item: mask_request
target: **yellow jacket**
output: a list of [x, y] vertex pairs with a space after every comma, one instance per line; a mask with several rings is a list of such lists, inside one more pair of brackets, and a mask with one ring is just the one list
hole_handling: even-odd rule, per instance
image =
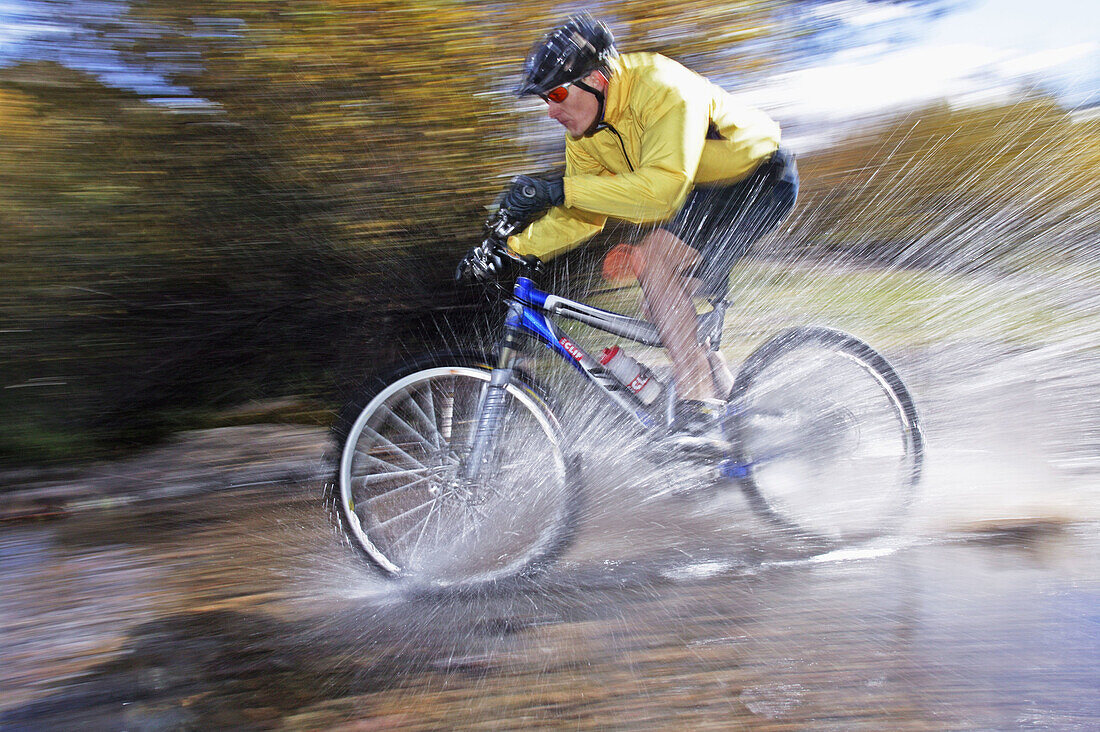
[[719, 87], [671, 59], [652, 53], [624, 54], [613, 61], [604, 112], [606, 126], [590, 136], [566, 139], [565, 203], [508, 240], [509, 248], [520, 254], [533, 254], [544, 260], [569, 250], [601, 231], [608, 216], [639, 224], [664, 221], [675, 215], [695, 183], [734, 182], [745, 177], [778, 148], [780, 127], [764, 113], [740, 103]]

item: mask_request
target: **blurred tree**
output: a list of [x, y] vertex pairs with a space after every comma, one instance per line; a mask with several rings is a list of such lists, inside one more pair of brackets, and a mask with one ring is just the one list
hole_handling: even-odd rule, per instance
[[[150, 104], [56, 63], [29, 63], [4, 70], [0, 210], [4, 218], [5, 282], [21, 283], [4, 298], [6, 322], [18, 325], [3, 359], [4, 410], [21, 416], [3, 433], [0, 451], [10, 461], [72, 456], [76, 434], [106, 444], [140, 442], [191, 422], [190, 412], [264, 395], [324, 389], [341, 371], [362, 375], [364, 362], [385, 360], [383, 345], [405, 339], [410, 319], [427, 318], [462, 251], [476, 240], [486, 205], [510, 175], [527, 167], [520, 127], [527, 115], [511, 94], [526, 49], [561, 16], [518, 3], [297, 1], [217, 0], [144, 0], [117, 15], [68, 3], [133, 68], [164, 79], [147, 93], [186, 87], [192, 97]], [[690, 35], [673, 2], [624, 3], [614, 11], [627, 39], [681, 37], [660, 50], [703, 53], [720, 47], [719, 37]], [[746, 37], [764, 35], [774, 2], [745, 2], [728, 5], [721, 27]], [[560, 132], [548, 123], [541, 128], [560, 141]], [[77, 36], [90, 45], [86, 27]]]
[[[286, 167], [285, 174], [338, 205], [334, 220], [348, 243], [384, 251], [418, 248], [430, 242], [468, 241], [483, 217], [479, 206], [489, 202], [507, 176], [523, 169], [527, 162], [517, 134], [526, 108], [511, 96], [527, 48], [563, 16], [543, 5], [512, 2], [476, 3], [448, 0], [390, 1], [306, 0], [279, 2], [252, 0], [196, 0], [183, 4], [165, 0], [135, 1], [123, 21], [104, 27], [103, 33], [131, 64], [158, 71], [210, 104], [211, 111], [264, 137]], [[743, 0], [731, 3], [627, 0], [610, 7], [608, 15], [625, 47], [657, 50], [681, 57], [721, 59], [726, 67], [752, 69], [773, 58], [747, 43], [779, 31], [779, 11], [789, 4], [775, 0]], [[561, 132], [548, 123], [542, 129], [560, 144]], [[732, 44], [741, 44], [738, 55], [728, 55]]]
[[[551, 122], [534, 122], [541, 106], [511, 97], [525, 52], [568, 11], [510, 0], [475, 2], [455, 0], [134, 0], [128, 4], [93, 0], [28, 0], [26, 7], [41, 6], [50, 32], [34, 43], [38, 54], [103, 74], [136, 90], [124, 92], [58, 63], [28, 62], [0, 71], [0, 323], [0, 411], [0, 462], [77, 458], [106, 446], [148, 441], [178, 427], [202, 424], [202, 412], [251, 398], [292, 393], [319, 394], [401, 352], [403, 343], [416, 350], [441, 301], [458, 308], [466, 304], [448, 282], [457, 257], [476, 240], [486, 205], [512, 174], [529, 169], [541, 151], [561, 149], [561, 132]], [[590, 8], [611, 24], [624, 50], [658, 50], [728, 83], [801, 59], [799, 48], [825, 25], [815, 3], [792, 0], [626, 0]], [[943, 176], [879, 223], [847, 223], [845, 207], [883, 200], [882, 176], [849, 174], [853, 159], [876, 164], [898, 130], [820, 161], [821, 187], [811, 201], [835, 227], [813, 231], [812, 240], [834, 248], [879, 238], [907, 248]], [[978, 136], [928, 166], [953, 164], [960, 148], [976, 152], [991, 139]], [[903, 146], [884, 165], [922, 153]], [[934, 122], [946, 130], [961, 120]], [[920, 177], [904, 167], [895, 176]]]
[[62, 66], [41, 63], [20, 65], [0, 72], [0, 91], [9, 101], [0, 135], [0, 272], [6, 286], [0, 301], [7, 337], [0, 359], [0, 406], [9, 415], [0, 434], [0, 456], [7, 461], [74, 457], [72, 438], [109, 443], [147, 441], [182, 423], [188, 412], [309, 386], [327, 366], [314, 339], [330, 339], [347, 305], [331, 282], [351, 282], [355, 259], [334, 250], [319, 213], [326, 204], [281, 178], [258, 141], [243, 128], [198, 115], [171, 114]]
[[955, 269], [1008, 268], [1095, 257], [1100, 224], [1092, 213], [1100, 203], [1100, 187], [1094, 174], [1100, 161], [1100, 127], [1095, 120], [1077, 121], [1052, 99], [1034, 95], [1007, 105], [956, 109], [943, 104], [929, 106], [868, 127], [842, 143], [801, 161], [805, 182], [799, 238], [810, 256], [838, 254], [862, 261]]

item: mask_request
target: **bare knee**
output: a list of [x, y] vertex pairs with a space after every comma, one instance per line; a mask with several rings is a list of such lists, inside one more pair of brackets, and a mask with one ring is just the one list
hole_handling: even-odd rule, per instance
[[652, 279], [656, 277], [666, 279], [674, 275], [678, 276], [697, 261], [698, 253], [673, 234], [662, 229], [656, 229], [647, 235], [637, 246], [635, 254], [638, 271], [643, 279]]

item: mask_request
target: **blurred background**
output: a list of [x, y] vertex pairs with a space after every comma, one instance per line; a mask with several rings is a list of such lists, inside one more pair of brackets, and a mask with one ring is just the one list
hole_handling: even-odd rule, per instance
[[[568, 13], [586, 6], [610, 24], [623, 50], [654, 50], [673, 56], [774, 114], [801, 160], [804, 196], [792, 224], [755, 257], [772, 261], [823, 260], [927, 272], [1067, 272], [1096, 285], [1099, 66], [1094, 8], [1067, 0], [772, 0], [575, 3], [450, 2], [3, 0], [0, 9], [0, 465], [54, 464], [118, 454], [182, 430], [240, 421], [240, 405], [279, 399], [276, 418], [325, 423], [349, 383], [368, 367], [427, 347], [478, 308], [477, 295], [450, 284], [454, 263], [478, 238], [486, 207], [513, 174], [560, 165], [564, 138], [539, 105], [510, 95], [529, 45]], [[599, 242], [555, 269], [563, 280], [590, 289]], [[935, 309], [905, 313], [911, 341], [946, 336]], [[1028, 311], [1014, 320], [1050, 317]]]
[[[551, 727], [649, 729], [1096, 729], [1100, 593], [1100, 5], [1076, 0], [630, 0], [585, 3], [476, 0], [0, 0], [0, 587], [0, 727], [7, 729], [418, 729]], [[500, 320], [480, 289], [452, 283], [456, 262], [479, 238], [487, 207], [514, 174], [560, 167], [565, 140], [540, 103], [511, 96], [529, 46], [568, 14], [586, 8], [611, 26], [622, 50], [661, 51], [773, 114], [798, 157], [803, 189], [794, 214], [735, 268], [724, 348], [734, 364], [778, 329], [813, 322], [853, 332], [886, 354], [914, 393], [928, 440], [921, 496], [901, 534], [884, 543], [819, 555], [755, 519], [736, 492], [685, 499], [629, 451], [584, 443], [587, 506], [576, 544], [536, 587], [474, 597], [423, 596], [382, 580], [344, 545], [320, 499], [330, 476], [328, 426], [354, 385], [387, 363], [492, 335]], [[641, 232], [620, 225], [550, 267], [554, 288], [626, 310], [637, 307], [637, 288], [608, 292], [599, 270], [607, 247]]]

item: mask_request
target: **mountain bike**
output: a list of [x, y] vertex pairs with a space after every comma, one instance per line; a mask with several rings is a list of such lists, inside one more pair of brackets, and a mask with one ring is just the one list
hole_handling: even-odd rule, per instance
[[[633, 380], [564, 332], [557, 321], [565, 319], [652, 347], [662, 347], [654, 324], [541, 290], [535, 285], [540, 263], [511, 254], [501, 243], [521, 226], [502, 209], [488, 220], [480, 256], [510, 258], [516, 272], [500, 339], [493, 354], [455, 352], [425, 356], [365, 385], [338, 422], [341, 457], [334, 486], [336, 510], [349, 542], [387, 576], [416, 578], [436, 586], [479, 585], [537, 573], [561, 554], [573, 536], [581, 507], [581, 478], [577, 447], [564, 436], [558, 416], [591, 409], [590, 400], [581, 405], [559, 399], [519, 359], [531, 342], [546, 346], [620, 418], [598, 422], [609, 430], [625, 431], [645, 449], [656, 444], [662, 462], [710, 466], [716, 479], [742, 490], [753, 510], [779, 528], [827, 545], [875, 537], [892, 529], [915, 494], [923, 462], [923, 436], [912, 396], [893, 367], [868, 344], [846, 333], [823, 327], [796, 327], [782, 331], [756, 348], [738, 369], [721, 422], [727, 447], [716, 453], [660, 454], [659, 447], [670, 423], [676, 396], [675, 383], [648, 389], [652, 371], [643, 367]], [[698, 341], [717, 354], [729, 300], [714, 296], [710, 311], [698, 316]]]

